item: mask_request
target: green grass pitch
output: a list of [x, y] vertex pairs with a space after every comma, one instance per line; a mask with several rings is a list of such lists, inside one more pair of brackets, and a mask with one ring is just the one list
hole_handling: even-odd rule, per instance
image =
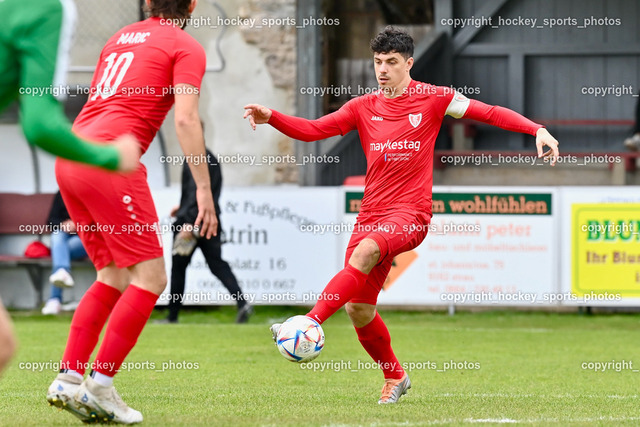
[[[492, 425], [519, 423], [530, 425], [640, 425], [640, 355], [640, 332], [637, 315], [594, 315], [507, 312], [461, 313], [456, 314], [380, 311], [390, 330], [396, 354], [403, 363], [415, 367], [409, 373], [414, 387], [396, 405], [382, 406], [376, 404], [383, 381], [381, 373], [369, 366], [370, 359], [360, 346], [344, 312], [339, 313], [325, 323], [326, 345], [318, 359], [305, 367], [282, 359], [272, 342], [268, 328], [269, 324], [306, 311], [302, 308], [257, 307], [257, 313], [247, 325], [233, 325], [234, 309], [226, 307], [209, 311], [184, 312], [179, 325], [148, 324], [127, 362], [132, 369], [117, 375], [115, 384], [126, 402], [143, 413], [146, 426], [196, 425], [337, 426]], [[0, 381], [0, 426], [83, 425], [68, 413], [46, 406], [45, 392], [56, 373], [51, 369], [27, 369], [30, 364], [57, 361], [62, 354], [71, 316], [51, 318], [14, 311], [15, 330], [21, 345], [18, 353]], [[592, 362], [611, 362], [606, 372], [583, 368]]]

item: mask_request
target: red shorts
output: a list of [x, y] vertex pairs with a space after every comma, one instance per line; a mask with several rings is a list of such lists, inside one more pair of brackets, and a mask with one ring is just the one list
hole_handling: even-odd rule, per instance
[[163, 256], [162, 241], [155, 207], [147, 181], [146, 169], [142, 164], [137, 171], [130, 174], [121, 174], [58, 158], [56, 162], [56, 176], [63, 199], [72, 220], [76, 223], [78, 234], [86, 251], [98, 271], [112, 262], [119, 268], [125, 268], [141, 262]]
[[407, 209], [370, 213], [360, 213], [346, 251], [345, 266], [346, 266], [356, 246], [365, 238], [373, 239], [377, 244], [380, 250], [380, 259], [369, 275], [365, 286], [354, 295], [350, 302], [376, 305], [378, 296], [390, 270], [394, 257], [402, 253], [413, 249], [419, 245], [426, 237], [431, 218], [430, 214], [424, 212], [412, 211]]

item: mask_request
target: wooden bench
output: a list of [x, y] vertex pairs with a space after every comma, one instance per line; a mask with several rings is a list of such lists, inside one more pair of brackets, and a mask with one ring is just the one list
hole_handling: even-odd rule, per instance
[[[46, 224], [53, 200], [54, 194], [36, 194], [28, 195], [12, 193], [0, 193], [0, 239], [10, 238], [10, 236], [34, 236], [30, 241], [25, 241], [24, 245], [7, 250], [5, 245], [0, 245], [5, 248], [0, 254], [0, 268], [22, 268], [26, 270], [36, 294], [38, 307], [43, 303], [43, 285], [44, 279], [52, 268], [52, 257], [36, 258], [27, 258], [23, 254], [26, 247], [30, 242], [42, 239], [42, 234], [33, 234], [30, 230], [29, 226], [40, 226]], [[82, 260], [71, 262], [71, 267], [92, 266], [89, 260]], [[50, 230], [45, 233], [49, 234]]]

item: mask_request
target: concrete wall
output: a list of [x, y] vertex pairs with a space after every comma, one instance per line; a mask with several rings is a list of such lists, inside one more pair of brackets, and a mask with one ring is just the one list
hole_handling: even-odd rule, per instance
[[[246, 120], [241, 120], [246, 103], [260, 103], [283, 112], [293, 113], [293, 96], [295, 88], [295, 34], [293, 27], [284, 25], [260, 28], [233, 24], [225, 26], [220, 43], [222, 59], [216, 50], [216, 37], [220, 36], [223, 27], [213, 28], [204, 27], [186, 29], [206, 48], [209, 67], [220, 67], [223, 59], [225, 65], [223, 71], [209, 71], [205, 74], [200, 112], [206, 124], [205, 137], [209, 148], [216, 154], [231, 155], [238, 153], [255, 156], [258, 160], [263, 156], [287, 154], [292, 151], [291, 142], [270, 127], [262, 126], [255, 132], [251, 130]], [[224, 0], [218, 2], [228, 19], [256, 19], [255, 25], [260, 25], [261, 19], [295, 17], [294, 0], [251, 1], [245, 2]], [[282, 174], [282, 164], [257, 166], [241, 162], [223, 164], [221, 160], [225, 185], [266, 185], [287, 181], [287, 175]], [[200, 17], [210, 18], [216, 27], [221, 12], [209, 2], [201, 0], [194, 14], [195, 23]], [[169, 115], [163, 128], [168, 141], [170, 154], [180, 154], [180, 149], [173, 124], [173, 116]], [[172, 168], [172, 181], [179, 182], [180, 168]]]

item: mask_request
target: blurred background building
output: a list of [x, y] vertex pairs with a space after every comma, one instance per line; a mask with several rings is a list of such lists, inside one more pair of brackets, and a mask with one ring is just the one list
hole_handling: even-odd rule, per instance
[[[305, 185], [340, 185], [347, 176], [363, 174], [366, 167], [356, 133], [312, 143], [295, 142], [265, 126], [253, 133], [241, 118], [244, 104], [254, 101], [291, 114], [312, 118], [334, 111], [352, 97], [371, 91], [376, 87], [368, 41], [388, 23], [407, 29], [416, 40], [414, 79], [451, 87], [486, 103], [506, 106], [546, 125], [561, 142], [564, 152], [621, 152], [632, 125], [640, 78], [638, 63], [640, 56], [640, 6], [636, 0], [583, 1], [507, 0], [357, 0], [346, 2], [327, 0], [201, 0], [188, 30], [207, 50], [208, 68], [204, 81], [201, 113], [207, 124], [206, 141], [214, 153], [224, 155], [245, 154], [257, 157], [272, 156], [273, 164], [253, 165], [237, 160], [223, 165], [227, 185], [240, 186], [291, 183]], [[88, 86], [102, 45], [121, 27], [142, 18], [139, 0], [85, 0], [78, 2], [79, 20], [68, 81], [72, 92], [66, 107], [72, 119], [86, 100], [76, 86]], [[15, 109], [0, 118], [0, 191], [54, 192], [53, 158], [41, 152], [34, 153], [23, 143]], [[524, 135], [510, 134], [492, 127], [447, 119], [436, 144], [437, 150], [484, 150], [533, 151], [533, 139]], [[181, 154], [170, 114], [158, 139], [144, 158], [153, 188], [168, 186], [179, 179], [179, 167], [161, 162], [159, 156]], [[567, 165], [542, 178], [546, 184], [596, 184], [635, 183], [635, 164], [628, 163], [614, 178], [609, 163], [576, 170]], [[444, 184], [528, 183], [531, 179], [519, 180], [519, 169], [504, 165], [488, 173], [483, 168], [457, 169], [455, 175], [445, 168], [436, 169], [435, 183]], [[302, 155], [331, 155], [340, 162], [319, 162], [299, 166]]]

